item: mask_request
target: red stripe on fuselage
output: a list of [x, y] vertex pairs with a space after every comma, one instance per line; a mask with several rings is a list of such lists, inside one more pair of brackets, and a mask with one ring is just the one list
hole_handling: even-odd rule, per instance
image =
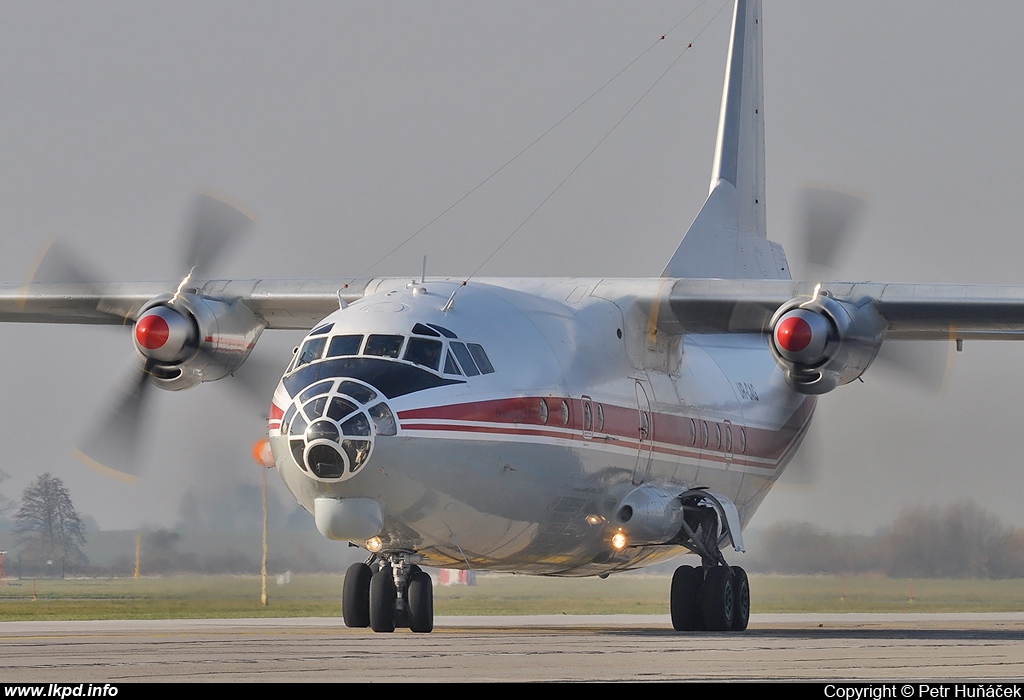
[[[544, 437], [617, 444], [639, 449], [639, 409], [592, 402], [593, 430], [583, 434], [583, 399], [554, 397], [517, 397], [407, 410], [399, 413], [402, 429]], [[650, 421], [654, 453], [704, 459], [765, 468], [775, 468], [804, 429], [815, 404], [814, 398], [807, 398], [779, 430], [756, 428], [733, 422], [701, 420], [690, 416], [651, 412]], [[569, 422], [562, 423], [562, 401], [570, 406]], [[728, 456], [725, 451], [727, 430], [732, 430], [732, 450]], [[603, 430], [598, 425], [598, 404], [603, 408], [605, 420]], [[541, 407], [542, 400], [548, 404], [548, 422], [543, 423]], [[708, 445], [702, 446], [702, 424], [707, 424]], [[752, 457], [770, 461], [771, 466], [754, 462]], [[721, 445], [717, 444], [717, 432], [721, 430]], [[483, 426], [473, 423], [488, 423], [493, 425]], [[741, 449], [745, 438], [746, 450]]]

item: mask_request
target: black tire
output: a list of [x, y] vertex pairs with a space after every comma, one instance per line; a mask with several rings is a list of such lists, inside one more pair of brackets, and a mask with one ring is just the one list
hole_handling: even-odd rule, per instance
[[409, 628], [415, 633], [430, 633], [433, 628], [433, 603], [432, 580], [427, 572], [417, 571], [409, 579], [407, 590]]
[[369, 566], [363, 563], [357, 563], [350, 566], [346, 573], [343, 586], [342, 612], [346, 626], [352, 628], [367, 628], [370, 624], [370, 587], [372, 572]]
[[740, 566], [731, 566], [734, 602], [732, 630], [739, 632], [746, 630], [749, 622], [750, 606], [750, 599], [749, 582], [746, 572]]
[[673, 628], [677, 631], [695, 631], [701, 627], [700, 594], [703, 581], [703, 571], [688, 565], [677, 567], [673, 575], [670, 592], [670, 606]]
[[372, 576], [369, 589], [369, 608], [370, 626], [374, 632], [391, 632], [395, 631], [396, 602], [397, 592], [394, 582], [392, 569], [390, 565], [385, 565]]
[[733, 622], [734, 598], [731, 568], [726, 566], [716, 566], [708, 569], [701, 592], [701, 607], [704, 623], [707, 630], [712, 631], [731, 631]]

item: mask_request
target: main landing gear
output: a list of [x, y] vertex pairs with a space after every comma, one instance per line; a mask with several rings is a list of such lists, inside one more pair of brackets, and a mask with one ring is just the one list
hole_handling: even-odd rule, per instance
[[675, 631], [744, 631], [749, 621], [750, 600], [748, 579], [744, 569], [734, 566], [718, 565], [706, 568], [697, 568], [685, 565], [677, 568], [672, 579], [670, 598], [671, 618]]
[[414, 563], [419, 557], [413, 553], [403, 552], [374, 554], [366, 563], [352, 564], [346, 573], [344, 584], [342, 605], [345, 624], [349, 627], [370, 627], [376, 632], [392, 632], [398, 627], [407, 627], [414, 633], [430, 633], [433, 627], [433, 594], [431, 577]]
[[719, 546], [724, 537], [731, 537], [727, 523], [720, 517], [711, 497], [699, 492], [685, 493], [682, 501], [685, 514], [681, 528], [682, 544], [702, 557], [702, 566], [698, 568], [686, 565], [677, 568], [673, 576], [670, 594], [671, 623], [676, 631], [744, 631], [748, 626], [750, 607], [750, 595], [748, 578], [743, 568], [727, 565]]

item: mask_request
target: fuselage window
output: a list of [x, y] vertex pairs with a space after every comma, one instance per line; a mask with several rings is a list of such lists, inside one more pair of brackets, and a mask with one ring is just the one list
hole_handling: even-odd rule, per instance
[[298, 358], [295, 365], [296, 369], [313, 361], [321, 358], [327, 338], [325, 337], [318, 337], [307, 340], [300, 349]]
[[433, 337], [440, 337], [440, 333], [434, 329], [421, 323], [416, 323], [412, 329], [412, 333], [422, 335]]
[[363, 352], [364, 355], [398, 358], [404, 340], [404, 336], [398, 335], [370, 335], [367, 339], [365, 348]]
[[542, 424], [547, 424], [549, 417], [549, 410], [548, 405], [545, 399], [540, 399], [539, 406], [539, 414], [540, 420]]
[[483, 374], [493, 373], [495, 371], [486, 354], [481, 345], [474, 343], [469, 343], [468, 346], [470, 352], [478, 367]]
[[605, 413], [602, 404], [597, 404], [597, 431], [604, 431], [605, 427]]
[[569, 425], [570, 416], [570, 408], [568, 402], [562, 399], [561, 404], [561, 420], [563, 425]]
[[404, 357], [405, 360], [415, 363], [436, 371], [439, 367], [442, 349], [442, 344], [440, 341], [422, 338], [411, 337], [407, 345]]
[[709, 435], [708, 426], [706, 421], [701, 421], [701, 446], [705, 448], [708, 446], [709, 440]]
[[726, 448], [726, 452], [731, 453], [733, 452], [733, 436], [732, 429], [731, 425], [727, 425], [725, 432]]
[[721, 426], [716, 423], [716, 436], [715, 449], [720, 449], [722, 445], [722, 433]]
[[745, 430], [742, 426], [740, 429], [740, 451], [745, 454], [747, 449], [747, 440]]
[[691, 445], [696, 445], [696, 441], [697, 433], [695, 420], [691, 418], [690, 421], [690, 435]]
[[473, 359], [465, 345], [460, 342], [452, 342], [451, 346], [465, 375], [471, 377], [480, 374]]
[[583, 406], [583, 430], [589, 432], [593, 430], [593, 413], [591, 403], [588, 401], [584, 401]]
[[342, 335], [331, 338], [327, 353], [327, 357], [333, 357], [358, 355], [363, 337], [362, 335]]
[[449, 349], [446, 354], [444, 373], [448, 374], [462, 375], [461, 374], [450, 349]]

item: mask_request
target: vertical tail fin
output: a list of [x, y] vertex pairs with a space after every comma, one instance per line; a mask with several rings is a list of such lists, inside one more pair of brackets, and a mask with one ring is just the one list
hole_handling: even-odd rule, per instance
[[662, 274], [666, 277], [697, 277], [743, 279], [787, 279], [791, 276], [782, 247], [767, 240], [766, 228], [761, 4], [760, 0], [736, 0], [709, 196]]

